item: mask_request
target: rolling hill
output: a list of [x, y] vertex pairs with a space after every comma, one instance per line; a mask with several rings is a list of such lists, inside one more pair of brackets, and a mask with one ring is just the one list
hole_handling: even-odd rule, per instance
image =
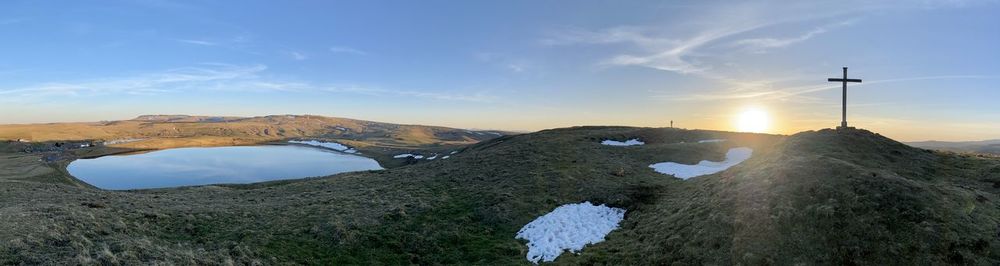
[[[560, 205], [590, 201], [628, 210], [620, 227], [600, 243], [586, 247], [578, 255], [564, 254], [553, 263], [570, 265], [737, 264], [1000, 264], [1000, 160], [914, 148], [865, 130], [819, 130], [784, 136], [666, 128], [576, 127], [499, 137], [470, 145], [451, 159], [366, 172], [346, 173], [328, 177], [242, 185], [210, 186], [134, 191], [104, 191], [72, 184], [73, 180], [52, 183], [40, 166], [0, 171], [0, 264], [131, 264], [146, 263], [205, 264], [459, 264], [528, 265], [525, 243], [514, 238], [519, 228]], [[727, 148], [748, 146], [755, 151], [749, 160], [720, 173], [683, 180], [652, 171], [649, 164], [666, 161], [693, 164], [701, 160], [721, 161]], [[602, 140], [624, 140], [641, 139], [646, 145], [624, 147], [601, 145]], [[9, 153], [4, 158], [26, 165], [37, 164], [37, 156]], [[727, 141], [698, 143], [713, 138]]]
[[986, 140], [984, 141], [952, 142], [938, 141], [910, 142], [906, 144], [916, 147], [957, 152], [966, 152], [987, 154], [1000, 155], [1000, 140]]
[[370, 144], [375, 143], [385, 146], [400, 146], [434, 144], [457, 144], [462, 145], [474, 143], [510, 133], [497, 131], [476, 131], [441, 127], [414, 125], [405, 125], [340, 118], [305, 115], [277, 115], [258, 117], [222, 117], [171, 115], [144, 115], [131, 120], [82, 123], [64, 123], [9, 125], [0, 125], [0, 140], [23, 140], [35, 142], [56, 141], [77, 141], [84, 140], [107, 141], [126, 139], [146, 139], [147, 141], [131, 143], [122, 147], [159, 148], [185, 146], [185, 140], [195, 146], [206, 145], [232, 145], [232, 143], [251, 143], [305, 137], [363, 141]]

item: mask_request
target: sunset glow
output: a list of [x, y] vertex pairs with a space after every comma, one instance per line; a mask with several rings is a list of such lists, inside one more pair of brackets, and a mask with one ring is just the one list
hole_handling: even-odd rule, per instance
[[770, 118], [767, 112], [758, 108], [750, 108], [743, 111], [737, 116], [736, 122], [736, 130], [743, 132], [749, 132], [762, 133], [767, 132], [770, 128]]

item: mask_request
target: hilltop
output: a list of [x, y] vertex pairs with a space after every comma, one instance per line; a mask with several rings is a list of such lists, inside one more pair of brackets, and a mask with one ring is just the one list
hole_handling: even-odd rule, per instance
[[[555, 264], [915, 264], [1000, 264], [1000, 257], [1000, 160], [918, 149], [864, 130], [819, 130], [784, 136], [666, 128], [576, 127], [499, 137], [470, 145], [451, 159], [398, 167], [382, 171], [346, 173], [328, 177], [254, 184], [113, 192], [46, 180], [30, 171], [0, 173], [0, 264], [13, 262], [38, 263], [141, 263], [164, 262], [187, 264], [259, 263], [272, 264], [318, 263], [447, 264], [527, 264], [525, 243], [513, 238], [520, 227], [561, 205], [586, 201], [627, 209], [621, 226], [600, 243], [586, 247], [579, 255], [563, 254]], [[742, 163], [720, 173], [683, 180], [652, 171], [649, 164], [666, 161], [693, 164], [701, 160], [720, 161], [729, 147], [751, 147], [755, 155]], [[623, 147], [600, 145], [603, 140], [641, 139], [645, 145]], [[726, 141], [699, 143], [712, 138]]]

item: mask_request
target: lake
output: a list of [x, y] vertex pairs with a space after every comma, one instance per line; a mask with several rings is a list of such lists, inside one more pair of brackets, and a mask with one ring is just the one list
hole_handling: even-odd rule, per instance
[[107, 156], [91, 159], [81, 159], [71, 162], [67, 168], [70, 174], [84, 182], [103, 189], [115, 190], [159, 188], [215, 184], [238, 184], [329, 175], [346, 172], [383, 169], [376, 161], [370, 158], [315, 148], [295, 146], [244, 146], [238, 147], [185, 148], [170, 149], [138, 154]]

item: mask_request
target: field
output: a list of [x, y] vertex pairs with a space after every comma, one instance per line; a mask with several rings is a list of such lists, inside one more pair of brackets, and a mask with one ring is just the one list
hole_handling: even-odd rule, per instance
[[[783, 136], [664, 128], [578, 127], [499, 137], [469, 144], [449, 160], [395, 165], [384, 171], [357, 172], [315, 178], [244, 185], [209, 186], [135, 191], [103, 191], [84, 185], [65, 174], [61, 161], [45, 162], [41, 156], [4, 147], [0, 167], [0, 264], [127, 264], [150, 263], [201, 264], [461, 264], [526, 265], [526, 246], [513, 237], [521, 226], [563, 204], [589, 201], [627, 209], [625, 221], [601, 243], [586, 248], [579, 255], [563, 254], [555, 264], [916, 264], [1000, 264], [1000, 159], [915, 149], [864, 130], [826, 130]], [[721, 160], [726, 149], [739, 146], [754, 148], [753, 158], [724, 172], [685, 181], [651, 171], [648, 164], [667, 161], [694, 164], [701, 160]], [[628, 147], [600, 146], [601, 140], [640, 138], [648, 144]], [[383, 139], [361, 149], [401, 151], [399, 147], [382, 147], [391, 140]], [[697, 144], [698, 140], [722, 138], [727, 142]], [[402, 138], [395, 142], [421, 142]]]

